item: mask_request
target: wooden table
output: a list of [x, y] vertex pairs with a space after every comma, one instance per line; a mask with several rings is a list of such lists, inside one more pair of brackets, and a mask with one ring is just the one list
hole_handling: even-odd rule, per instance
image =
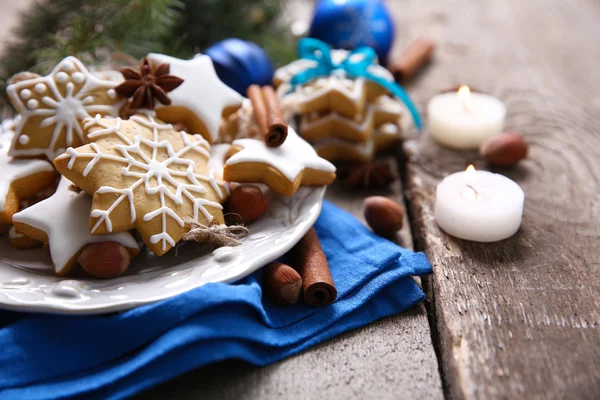
[[[600, 72], [600, 3], [589, 0], [534, 0], [442, 1], [398, 0], [389, 2], [399, 27], [400, 46], [421, 35], [432, 36], [439, 44], [435, 62], [407, 88], [424, 111], [427, 100], [441, 90], [463, 82], [503, 99], [508, 108], [507, 128], [524, 134], [530, 146], [530, 157], [515, 168], [501, 169], [488, 166], [473, 152], [454, 152], [437, 146], [426, 132], [404, 143], [401, 159], [404, 192], [398, 182], [388, 195], [400, 201], [406, 197], [416, 249], [424, 251], [432, 263], [435, 273], [423, 282], [429, 298], [427, 305], [430, 324], [422, 306], [339, 337], [316, 348], [263, 369], [229, 363], [201, 369], [153, 391], [158, 397], [170, 394], [227, 398], [427, 398], [506, 399], [529, 398], [600, 398]], [[504, 174], [519, 183], [527, 193], [524, 220], [518, 235], [495, 244], [479, 244], [456, 240], [440, 231], [432, 215], [435, 185], [445, 176], [470, 164]], [[337, 184], [328, 192], [328, 198], [360, 217], [361, 193], [348, 193]], [[410, 230], [405, 230], [400, 237], [410, 246]]]
[[[398, 238], [401, 244], [427, 253], [435, 272], [423, 282], [429, 298], [427, 304], [336, 338], [296, 356], [262, 369], [232, 361], [199, 369], [138, 396], [142, 398], [294, 399], [405, 398], [441, 399], [600, 398], [600, 72], [600, 3], [592, 0], [489, 0], [485, 1], [453, 0], [425, 2], [421, 0], [388, 0], [398, 24], [398, 49], [420, 35], [433, 36], [439, 44], [435, 62], [407, 88], [423, 111], [428, 99], [440, 90], [463, 82], [501, 98], [508, 106], [508, 128], [524, 134], [531, 147], [529, 158], [513, 169], [490, 168], [474, 152], [458, 153], [438, 147], [426, 132], [406, 142], [399, 154], [402, 181], [380, 193], [407, 203], [410, 221]], [[517, 236], [495, 244], [477, 244], [453, 239], [439, 230], [432, 215], [435, 185], [446, 175], [464, 169], [469, 164], [504, 174], [519, 183], [527, 193], [523, 225]], [[338, 183], [329, 190], [327, 198], [360, 217], [362, 197], [370, 193], [348, 193]], [[295, 4], [294, 17], [309, 15], [309, 4]]]
[[[199, 395], [223, 398], [391, 398], [515, 399], [520, 398], [600, 398], [600, 72], [600, 3], [589, 0], [534, 0], [442, 1], [398, 0], [389, 2], [399, 26], [399, 48], [420, 35], [432, 36], [439, 44], [435, 62], [407, 88], [424, 111], [427, 100], [440, 90], [463, 82], [503, 99], [508, 108], [508, 128], [524, 134], [530, 146], [530, 157], [515, 168], [503, 169], [489, 167], [475, 152], [454, 152], [437, 146], [426, 132], [404, 143], [401, 167], [405, 192], [398, 183], [389, 195], [398, 200], [406, 197], [416, 249], [424, 251], [432, 263], [435, 273], [423, 282], [429, 297], [427, 308], [430, 324], [422, 306], [339, 337], [315, 348], [264, 369], [230, 363], [201, 369], [153, 391], [158, 397], [172, 393], [185, 397]], [[435, 186], [445, 175], [464, 169], [469, 164], [504, 174], [519, 183], [526, 192], [525, 218], [520, 232], [510, 239], [494, 244], [477, 244], [454, 239], [439, 231], [432, 214]], [[344, 193], [338, 185], [328, 192], [328, 198], [359, 216], [362, 193]], [[402, 232], [406, 242], [409, 230]]]

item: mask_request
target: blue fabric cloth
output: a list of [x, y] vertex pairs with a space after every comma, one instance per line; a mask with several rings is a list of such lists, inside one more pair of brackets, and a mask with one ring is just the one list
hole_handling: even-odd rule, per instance
[[203, 365], [227, 359], [241, 359], [256, 365], [266, 365], [290, 356], [344, 332], [400, 312], [422, 301], [425, 296], [410, 276], [431, 273], [431, 266], [423, 254], [411, 252], [373, 234], [351, 215], [326, 202], [315, 226], [328, 260], [339, 294], [338, 299], [332, 306], [316, 309], [301, 304], [285, 307], [277, 306], [262, 297], [260, 271], [235, 284], [209, 284], [170, 299], [121, 313], [87, 317], [28, 314], [0, 311], [0, 398], [18, 399], [73, 398], [123, 398]]

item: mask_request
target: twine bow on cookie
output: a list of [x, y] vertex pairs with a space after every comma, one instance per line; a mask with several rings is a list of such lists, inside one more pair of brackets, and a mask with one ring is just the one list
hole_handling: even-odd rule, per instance
[[416, 127], [421, 130], [422, 125], [420, 115], [416, 107], [404, 89], [394, 81], [390, 81], [380, 76], [375, 75], [369, 72], [369, 67], [376, 64], [376, 53], [371, 47], [360, 47], [350, 52], [346, 58], [340, 63], [334, 63], [331, 56], [331, 48], [325, 42], [312, 38], [304, 38], [299, 41], [298, 46], [298, 51], [299, 57], [310, 60], [315, 61], [316, 65], [297, 74], [290, 81], [292, 88], [305, 84], [319, 77], [331, 75], [334, 71], [339, 70], [344, 71], [349, 78], [357, 78], [361, 77], [378, 84], [386, 89], [401, 100], [410, 111]]

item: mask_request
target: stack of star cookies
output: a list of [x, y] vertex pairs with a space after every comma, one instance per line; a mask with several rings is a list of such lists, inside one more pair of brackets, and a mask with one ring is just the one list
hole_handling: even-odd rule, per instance
[[[321, 157], [290, 128], [285, 141], [274, 148], [262, 138], [234, 140], [225, 148], [211, 145], [219, 141], [222, 122], [241, 109], [244, 99], [217, 78], [211, 59], [201, 54], [190, 60], [182, 60], [159, 54], [148, 54], [137, 67], [93, 75], [77, 58], [68, 57], [58, 64], [49, 75], [20, 74], [11, 80], [6, 92], [20, 116], [3, 124], [0, 137], [0, 231], [15, 248], [24, 249], [46, 244], [56, 273], [64, 277], [80, 263], [84, 270], [98, 277], [116, 277], [124, 272], [132, 258], [147, 250], [158, 256], [165, 255], [182, 241], [227, 244], [222, 238], [230, 238], [224, 215], [228, 206], [231, 184], [258, 184], [285, 195], [293, 195], [301, 185], [325, 185], [335, 180], [335, 167]], [[87, 264], [85, 254], [96, 249], [103, 263]], [[101, 250], [115, 248], [115, 254], [104, 255]], [[120, 259], [118, 267], [108, 265], [114, 259]]]
[[[377, 151], [385, 150], [401, 139], [412, 124], [412, 119], [401, 102], [390, 95], [386, 89], [378, 84], [364, 78], [351, 79], [341, 70], [334, 70], [331, 75], [311, 80], [305, 84], [292, 87], [290, 81], [295, 76], [315, 66], [316, 62], [305, 59], [300, 59], [276, 71], [274, 81], [283, 108], [288, 118], [296, 120], [299, 134], [313, 145], [319, 155], [333, 162], [340, 161], [367, 162], [373, 159]], [[370, 73], [386, 80], [393, 81], [393, 76], [384, 68], [379, 65], [372, 65], [368, 68]], [[333, 50], [332, 55], [333, 63], [340, 63], [350, 54], [343, 50]]]

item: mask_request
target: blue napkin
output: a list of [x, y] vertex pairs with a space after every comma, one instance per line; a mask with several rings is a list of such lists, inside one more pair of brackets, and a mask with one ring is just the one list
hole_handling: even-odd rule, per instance
[[326, 202], [315, 226], [328, 260], [339, 293], [338, 300], [333, 305], [318, 309], [299, 304], [292, 306], [276, 306], [262, 296], [260, 271], [235, 284], [209, 284], [170, 299], [121, 313], [87, 317], [28, 314], [0, 311], [0, 398], [36, 399], [53, 398], [124, 398], [203, 365], [227, 359], [241, 359], [256, 365], [266, 365], [297, 353], [342, 333], [404, 310], [422, 301], [425, 296], [410, 275], [430, 274], [431, 266], [423, 254], [411, 252], [373, 234], [351, 215]]

